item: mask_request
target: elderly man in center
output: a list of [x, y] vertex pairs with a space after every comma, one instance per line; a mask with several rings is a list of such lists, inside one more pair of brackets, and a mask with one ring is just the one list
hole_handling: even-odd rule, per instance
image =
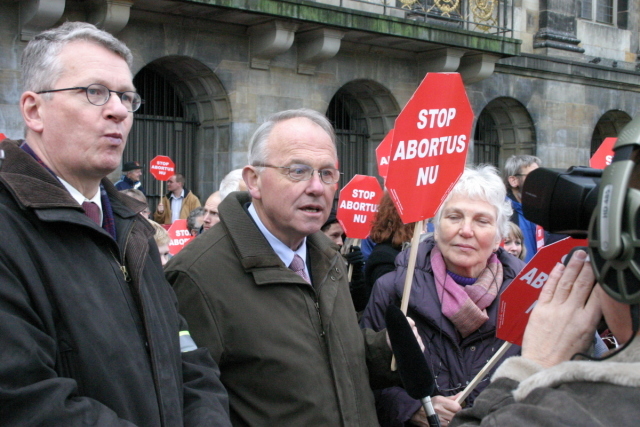
[[182, 313], [191, 323], [192, 335], [198, 344], [208, 347], [220, 365], [222, 381], [229, 391], [232, 423], [236, 425], [313, 426], [377, 426], [372, 387], [388, 387], [399, 382], [397, 374], [390, 371], [391, 352], [384, 333], [359, 329], [349, 290], [346, 267], [335, 245], [319, 230], [329, 215], [339, 179], [334, 131], [325, 116], [312, 110], [300, 109], [276, 113], [257, 129], [250, 142], [249, 163], [242, 171], [249, 192], [233, 192], [219, 206], [220, 223], [191, 243], [168, 263], [167, 276], [177, 293]]
[[[504, 342], [495, 337], [498, 297], [523, 267], [524, 263], [500, 247], [501, 238], [505, 233], [512, 210], [505, 198], [505, 189], [495, 169], [489, 165], [476, 168], [467, 168], [436, 214], [434, 235], [419, 245], [407, 315], [413, 319], [425, 345], [424, 353], [436, 380], [436, 395], [432, 396], [433, 405], [444, 427], [461, 408], [455, 398], [475, 376]], [[380, 278], [376, 283], [361, 322], [362, 326], [378, 330], [385, 328], [385, 311], [390, 304], [400, 306], [410, 251], [403, 251], [396, 259], [396, 269]], [[427, 419], [419, 401], [413, 399], [400, 387], [383, 389], [376, 398], [381, 426], [403, 426], [407, 422], [417, 425], [428, 426]], [[467, 406], [472, 405], [475, 398], [488, 384], [489, 372], [484, 379], [465, 401]], [[503, 358], [517, 354], [520, 348], [513, 346]]]

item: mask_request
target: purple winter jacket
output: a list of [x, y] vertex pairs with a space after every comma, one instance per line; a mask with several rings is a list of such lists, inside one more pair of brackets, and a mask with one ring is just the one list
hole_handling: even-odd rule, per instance
[[[425, 347], [425, 355], [436, 380], [437, 388], [434, 395], [452, 396], [462, 391], [505, 341], [495, 338], [499, 296], [487, 309], [489, 320], [469, 336], [461, 340], [453, 325], [441, 312], [441, 306], [436, 291], [430, 259], [430, 253], [435, 244], [432, 237], [419, 244], [413, 283], [409, 303], [407, 315], [414, 320]], [[393, 304], [400, 306], [409, 256], [409, 250], [400, 253], [396, 259], [396, 270], [381, 277], [375, 284], [368, 304], [361, 319], [361, 326], [378, 331], [386, 327], [384, 317], [388, 305]], [[401, 387], [393, 387], [376, 392], [376, 406], [381, 426], [402, 426], [421, 406], [420, 401], [412, 399]], [[503, 281], [500, 294], [526, 264], [499, 247], [497, 255], [503, 266]], [[491, 375], [501, 361], [491, 371], [465, 401], [467, 407], [472, 405], [477, 395], [488, 385]], [[513, 345], [502, 359], [519, 354], [520, 347]]]

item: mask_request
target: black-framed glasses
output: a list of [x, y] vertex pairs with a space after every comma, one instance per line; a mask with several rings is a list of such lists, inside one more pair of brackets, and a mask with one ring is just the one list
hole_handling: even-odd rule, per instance
[[86, 87], [74, 87], [59, 89], [39, 91], [38, 94], [48, 93], [72, 90], [84, 90], [88, 100], [92, 105], [101, 106], [108, 102], [112, 93], [117, 94], [122, 103], [129, 112], [136, 112], [142, 104], [143, 101], [138, 93], [131, 91], [125, 91], [123, 92], [112, 90], [101, 84], [91, 84]]
[[334, 184], [338, 182], [342, 174], [336, 168], [329, 168], [315, 169], [308, 165], [296, 164], [289, 166], [275, 166], [267, 164], [256, 164], [257, 167], [266, 167], [286, 170], [287, 175], [292, 179], [296, 181], [303, 181], [310, 180], [316, 170], [321, 180], [326, 184]]

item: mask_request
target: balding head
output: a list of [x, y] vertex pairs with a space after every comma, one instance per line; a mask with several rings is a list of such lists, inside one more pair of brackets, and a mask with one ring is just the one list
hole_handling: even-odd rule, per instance
[[220, 194], [219, 190], [210, 195], [206, 202], [204, 206], [204, 212], [203, 226], [204, 230], [207, 230], [220, 221], [218, 210], [218, 206], [221, 201]]

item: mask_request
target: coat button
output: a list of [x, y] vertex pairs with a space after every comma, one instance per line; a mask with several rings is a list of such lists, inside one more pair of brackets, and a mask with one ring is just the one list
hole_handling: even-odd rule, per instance
[[334, 276], [330, 276], [331, 280], [334, 281], [336, 280]]
[[475, 346], [471, 346], [470, 349], [471, 351], [475, 351], [476, 349], [476, 347]]

